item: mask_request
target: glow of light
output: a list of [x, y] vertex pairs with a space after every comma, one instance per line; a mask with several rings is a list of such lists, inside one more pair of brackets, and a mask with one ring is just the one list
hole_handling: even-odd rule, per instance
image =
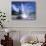
[[26, 19], [27, 17], [27, 15], [26, 14], [22, 14], [22, 18]]
[[21, 3], [22, 13], [21, 17], [24, 19], [28, 18], [27, 17], [26, 13], [25, 15], [24, 5], [22, 4]]
[[11, 31], [9, 29], [5, 29], [6, 34], [7, 33]]
[[19, 8], [18, 8], [14, 5], [12, 5], [13, 10], [17, 12], [19, 12]]
[[22, 5], [21, 3], [22, 12], [25, 12], [24, 7], [23, 3]]

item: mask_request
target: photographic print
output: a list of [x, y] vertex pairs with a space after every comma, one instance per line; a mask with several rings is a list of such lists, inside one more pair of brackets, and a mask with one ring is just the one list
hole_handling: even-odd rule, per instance
[[26, 2], [20, 1], [12, 1], [11, 5], [12, 3], [11, 9], [12, 19], [17, 20], [35, 20], [36, 18], [36, 2], [34, 1], [24, 1]]

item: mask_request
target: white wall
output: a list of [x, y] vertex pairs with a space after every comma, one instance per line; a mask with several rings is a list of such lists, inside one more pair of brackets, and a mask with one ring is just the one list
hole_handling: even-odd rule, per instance
[[[35, 30], [43, 31], [43, 30], [46, 31], [46, 28], [43, 28], [43, 27], [46, 27], [46, 7], [45, 4], [46, 4], [46, 0], [35, 0], [36, 1], [36, 5], [37, 5], [36, 16], [37, 17], [35, 21], [25, 20], [23, 22], [22, 20], [19, 21], [18, 20], [13, 21], [11, 20], [11, 3], [12, 1], [16, 1], [16, 0], [0, 0], [0, 10], [6, 13], [7, 19], [8, 19], [8, 22], [5, 23], [5, 26], [7, 26], [7, 27], [14, 27], [15, 30], [15, 27], [18, 27], [18, 28], [16, 28], [16, 30], [32, 30], [33, 32]], [[26, 27], [31, 27], [31, 28], [26, 28]], [[20, 29], [19, 27], [21, 27]], [[25, 27], [24, 29], [23, 27]], [[31, 1], [31, 0], [28, 0]], [[22, 1], [22, 0], [21, 0]], [[34, 0], [33, 1], [34, 1]]]
[[[46, 6], [45, 5], [46, 5], [46, 0], [36, 0], [36, 3], [37, 3], [36, 5], [37, 5], [37, 10], [36, 11], [37, 11], [36, 16], [37, 17], [35, 21], [30, 21], [30, 20], [27, 21], [27, 20], [26, 21], [24, 20], [24, 21], [22, 21], [20, 20], [19, 22], [18, 20], [13, 21], [11, 20], [11, 3], [13, 0], [0, 0], [0, 9], [1, 11], [5, 12], [7, 17], [8, 22], [5, 22], [5, 25], [6, 27], [10, 27], [8, 29], [11, 29], [11, 31], [18, 31], [20, 33], [20, 37], [25, 34], [27, 34], [27, 33], [30, 34], [32, 31], [38, 31], [39, 32], [39, 31], [45, 31], [44, 33], [46, 33]], [[19, 34], [15, 33], [17, 38], [19, 37]], [[16, 44], [17, 46], [21, 44], [18, 44], [18, 43]], [[2, 29], [0, 28], [0, 31], [2, 31]], [[15, 1], [15, 0], [14, 0]], [[30, 0], [29, 1], [30, 1]], [[12, 27], [13, 27], [13, 28]], [[20, 32], [19, 31], [20, 31]], [[37, 33], [37, 32], [36, 32]], [[17, 39], [18, 40], [18, 39]], [[15, 43], [15, 42], [14, 42]]]
[[[19, 21], [15, 21], [17, 20], [13, 21], [11, 19], [11, 2], [16, 0], [0, 0], [0, 10], [4, 11], [6, 14], [9, 21], [7, 24], [7, 26], [12, 27], [46, 27], [46, 8], [45, 3], [46, 5], [46, 0], [36, 0], [37, 9], [36, 12], [37, 12], [36, 15], [37, 17], [35, 21], [26, 20], [22, 21], [21, 20]], [[32, 0], [28, 0], [30, 1]], [[21, 0], [21, 1], [22, 1], [23, 0]]]

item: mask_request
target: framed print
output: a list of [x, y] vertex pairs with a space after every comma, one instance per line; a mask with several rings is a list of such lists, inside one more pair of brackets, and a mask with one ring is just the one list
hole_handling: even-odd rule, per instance
[[36, 2], [34, 1], [12, 1], [11, 5], [11, 9], [12, 19], [15, 20], [35, 20], [36, 18]]

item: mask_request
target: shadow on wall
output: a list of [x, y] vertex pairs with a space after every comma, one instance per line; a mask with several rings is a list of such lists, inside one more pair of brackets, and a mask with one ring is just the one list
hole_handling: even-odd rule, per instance
[[17, 41], [18, 40], [13, 40], [13, 46], [21, 46], [21, 44], [19, 40]]

